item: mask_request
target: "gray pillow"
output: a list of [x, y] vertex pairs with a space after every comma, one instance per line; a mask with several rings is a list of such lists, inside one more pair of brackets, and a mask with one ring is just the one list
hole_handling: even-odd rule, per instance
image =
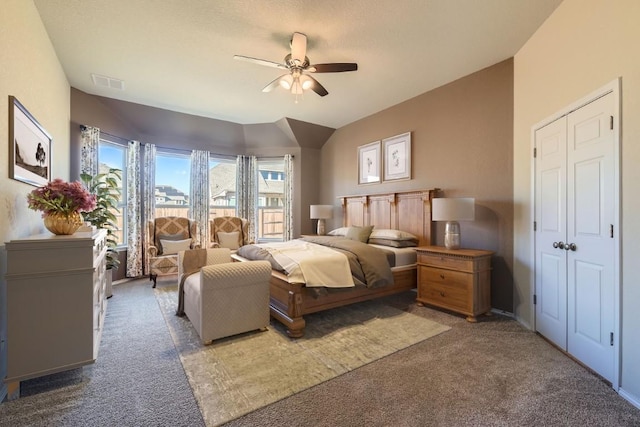
[[163, 250], [161, 242], [163, 240], [168, 240], [175, 241], [182, 240], [186, 238], [184, 234], [182, 233], [178, 233], [174, 234], [171, 234], [167, 235], [163, 234], [159, 234], [156, 239], [156, 245], [158, 248], [158, 255], [162, 255], [163, 254]]
[[373, 229], [373, 226], [365, 226], [363, 227], [353, 226], [348, 229], [345, 237], [352, 240], [357, 240], [366, 244]]
[[387, 246], [397, 248], [415, 247], [418, 246], [416, 240], [395, 240], [389, 239], [369, 238], [368, 243]]

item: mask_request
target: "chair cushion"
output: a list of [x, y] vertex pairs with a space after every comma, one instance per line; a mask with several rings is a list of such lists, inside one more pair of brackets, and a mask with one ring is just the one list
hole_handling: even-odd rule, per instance
[[164, 253], [164, 249], [162, 243], [164, 241], [177, 241], [185, 239], [185, 237], [184, 233], [180, 232], [181, 233], [169, 234], [158, 234], [156, 244], [157, 242], [158, 251], [158, 255], [160, 255]]
[[238, 249], [241, 245], [240, 231], [226, 232], [218, 231], [217, 236], [219, 245], [224, 248], [228, 248], [234, 250]]
[[149, 264], [150, 272], [154, 274], [159, 274], [161, 275], [177, 273], [178, 271], [178, 259], [177, 255], [166, 255], [149, 259]]
[[189, 250], [191, 245], [191, 239], [177, 240], [161, 240], [160, 241], [163, 248], [163, 254], [166, 255], [176, 254], [181, 251]]

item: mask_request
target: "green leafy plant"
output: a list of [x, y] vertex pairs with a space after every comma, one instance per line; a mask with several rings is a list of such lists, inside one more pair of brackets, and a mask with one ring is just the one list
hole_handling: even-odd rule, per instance
[[106, 242], [107, 246], [106, 263], [107, 269], [117, 269], [120, 263], [118, 258], [117, 245], [117, 219], [114, 213], [119, 213], [118, 204], [120, 199], [121, 193], [120, 185], [121, 181], [121, 170], [111, 168], [105, 173], [100, 173], [94, 176], [87, 174], [81, 174], [80, 177], [90, 193], [94, 194], [96, 198], [96, 206], [94, 210], [82, 213], [84, 220], [99, 228], [105, 229], [107, 232]]

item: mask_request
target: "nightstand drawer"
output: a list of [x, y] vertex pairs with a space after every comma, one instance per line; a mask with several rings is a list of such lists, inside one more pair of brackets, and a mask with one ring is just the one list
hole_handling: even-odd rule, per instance
[[472, 259], [457, 258], [449, 256], [444, 256], [440, 254], [432, 253], [418, 252], [418, 263], [420, 264], [446, 268], [463, 271], [468, 271], [470, 272], [474, 270], [474, 260]]
[[421, 281], [448, 286], [458, 287], [468, 293], [469, 286], [473, 284], [473, 277], [471, 274], [463, 272], [436, 268], [425, 266], [420, 266], [420, 281]]
[[459, 284], [449, 285], [445, 285], [438, 283], [421, 283], [419, 291], [421, 300], [428, 303], [462, 312], [466, 314], [471, 312], [469, 305], [469, 293], [465, 286], [460, 286]]

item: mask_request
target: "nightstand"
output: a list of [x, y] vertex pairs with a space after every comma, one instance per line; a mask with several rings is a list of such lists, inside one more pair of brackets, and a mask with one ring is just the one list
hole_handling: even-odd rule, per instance
[[417, 300], [420, 305], [427, 304], [453, 311], [467, 316], [466, 320], [470, 322], [477, 322], [476, 316], [484, 313], [490, 315], [491, 304], [490, 299], [490, 282], [491, 260], [492, 251], [469, 249], [450, 250], [443, 247], [432, 246], [416, 247], [417, 252], [418, 274], [418, 293]]

